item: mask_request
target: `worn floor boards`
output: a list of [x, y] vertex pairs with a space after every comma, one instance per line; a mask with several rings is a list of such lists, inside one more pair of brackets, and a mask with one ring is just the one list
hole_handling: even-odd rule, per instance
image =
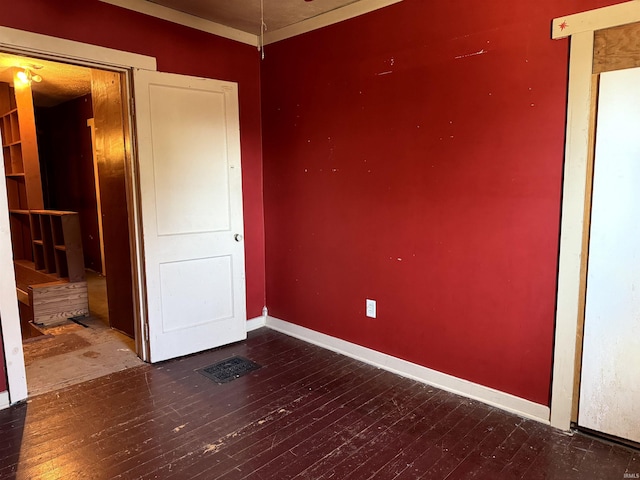
[[[577, 434], [571, 436], [537, 423], [381, 370], [266, 329], [250, 333], [248, 341], [157, 365], [144, 365], [32, 398], [25, 404], [0, 411], [0, 479], [113, 479], [335, 479], [620, 479], [640, 473], [640, 453]], [[261, 364], [262, 368], [221, 386], [195, 371], [233, 355], [240, 355]]]
[[39, 327], [40, 336], [32, 338], [23, 343], [24, 355], [29, 395], [34, 396], [100, 377], [115, 372], [144, 364], [136, 355], [134, 340], [109, 327], [107, 295], [106, 294], [106, 277], [87, 270], [90, 316], [79, 319], [83, 326], [67, 320], [57, 325], [48, 327]]

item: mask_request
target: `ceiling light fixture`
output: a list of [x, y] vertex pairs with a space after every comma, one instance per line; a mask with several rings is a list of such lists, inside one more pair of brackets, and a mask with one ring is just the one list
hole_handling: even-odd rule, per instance
[[42, 77], [37, 74], [33, 74], [29, 68], [25, 67], [17, 71], [16, 76], [24, 85], [29, 85], [33, 82], [38, 83], [42, 81]]
[[29, 84], [29, 80], [28, 76], [24, 70], [19, 70], [16, 74], [16, 76], [22, 83], [26, 85]]

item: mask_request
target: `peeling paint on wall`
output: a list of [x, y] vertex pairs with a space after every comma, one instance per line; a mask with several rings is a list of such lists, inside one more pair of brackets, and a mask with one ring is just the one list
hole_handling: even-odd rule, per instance
[[486, 50], [482, 49], [479, 51], [467, 54], [456, 56], [453, 58], [457, 59], [461, 59], [475, 56], [487, 54], [489, 52]]

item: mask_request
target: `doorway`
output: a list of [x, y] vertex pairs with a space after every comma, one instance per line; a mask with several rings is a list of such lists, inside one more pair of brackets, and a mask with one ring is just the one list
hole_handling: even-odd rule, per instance
[[140, 364], [136, 352], [127, 186], [125, 176], [125, 158], [130, 149], [127, 144], [124, 82], [120, 73], [9, 54], [0, 54], [0, 90], [6, 92], [3, 110], [3, 149], [24, 353], [29, 395], [38, 394]]
[[[208, 349], [246, 338], [246, 303], [243, 237], [244, 233], [238, 85], [233, 82], [159, 72], [153, 57], [8, 28], [0, 26], [0, 47], [14, 53], [49, 58], [91, 67], [94, 108], [95, 131], [103, 136], [94, 143], [106, 153], [105, 160], [124, 153], [125, 161], [127, 219], [130, 241], [127, 271], [133, 271], [133, 290], [135, 337], [138, 355], [145, 361], [159, 361]], [[0, 316], [10, 403], [21, 401], [28, 396], [13, 274], [6, 268], [0, 275]], [[166, 248], [165, 240], [188, 236], [181, 248]], [[0, 220], [0, 237], [9, 240], [8, 215]], [[0, 244], [1, 261], [11, 266], [11, 251]], [[129, 124], [129, 112], [123, 113], [135, 104], [135, 137]], [[113, 271], [106, 252], [107, 281]], [[223, 198], [228, 208], [212, 202], [218, 196]], [[202, 232], [192, 228], [195, 224], [207, 227]], [[174, 199], [188, 209], [177, 208]], [[131, 154], [135, 138], [136, 156]], [[102, 79], [94, 81], [94, 74], [100, 74]], [[109, 118], [119, 121], [97, 122]]]
[[550, 422], [552, 426], [568, 431], [577, 421], [579, 384], [582, 356], [582, 335], [587, 274], [586, 261], [588, 250], [587, 235], [589, 223], [591, 192], [592, 127], [594, 116], [594, 75], [606, 71], [640, 66], [633, 34], [624, 31], [624, 27], [640, 20], [640, 5], [636, 2], [626, 2], [566, 16], [554, 18], [552, 28], [552, 39], [571, 38], [570, 51], [566, 130], [561, 229], [558, 268], [557, 296]]
[[640, 204], [637, 187], [640, 171], [637, 158], [640, 147], [636, 134], [640, 121], [640, 98], [637, 87], [640, 77], [640, 68], [627, 68], [601, 73], [597, 87], [597, 118], [591, 210], [579, 402], [577, 426], [639, 446], [640, 442], [640, 393], [636, 387], [637, 371], [634, 367], [640, 363], [640, 340], [635, 333], [640, 327], [638, 316], [640, 300], [635, 292], [640, 253], [634, 240], [640, 231], [640, 224], [637, 220], [637, 209]]

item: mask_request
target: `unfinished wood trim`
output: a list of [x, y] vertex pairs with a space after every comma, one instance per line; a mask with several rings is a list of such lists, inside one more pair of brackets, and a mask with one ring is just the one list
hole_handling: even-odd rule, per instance
[[264, 39], [264, 45], [270, 44], [340, 22], [398, 3], [403, 0], [362, 0], [297, 23], [271, 32], [265, 32]]
[[99, 176], [95, 141], [95, 122], [94, 118], [87, 119], [87, 125], [90, 129], [90, 132], [92, 144], [93, 166], [96, 197], [97, 214], [101, 260], [101, 274], [106, 277], [106, 272], [104, 248], [104, 239], [102, 217]]
[[595, 153], [595, 138], [600, 75], [592, 75], [591, 93], [592, 97], [590, 115], [589, 138], [586, 181], [584, 204], [584, 226], [582, 246], [581, 267], [578, 320], [577, 327], [575, 357], [575, 371], [572, 412], [571, 421], [577, 423], [582, 361], [583, 341], [586, 301], [586, 290], [588, 267], [588, 258], [590, 234], [593, 176]]
[[552, 21], [552, 38], [556, 39], [568, 37], [579, 33], [590, 32], [640, 21], [640, 0], [632, 0], [632, 1], [575, 14], [557, 18]]
[[462, 379], [377, 351], [288, 322], [267, 315], [266, 320], [267, 327], [305, 341], [339, 353], [402, 376], [416, 380], [459, 395], [478, 400], [482, 402], [519, 415], [549, 425], [549, 407], [503, 392]]
[[594, 61], [593, 74], [636, 67], [640, 67], [640, 22], [601, 30], [595, 32]]
[[151, 70], [158, 70], [155, 57], [137, 54], [45, 35], [4, 27], [0, 27], [0, 49], [7, 49], [12, 53], [22, 54], [30, 56], [38, 55], [51, 60], [69, 63], [76, 62], [84, 65], [102, 68], [109, 66], [125, 68], [141, 68]]
[[564, 430], [570, 430], [573, 405], [574, 380], [577, 373], [575, 367], [576, 343], [580, 305], [583, 246], [583, 237], [585, 229], [585, 200], [587, 183], [592, 100], [592, 79], [594, 32], [580, 32], [572, 36], [570, 56], [567, 121], [562, 206], [558, 283], [551, 405], [551, 425]]
[[[571, 36], [565, 156], [557, 295], [556, 320], [551, 405], [551, 425], [567, 431], [576, 417], [580, 378], [582, 334], [584, 315], [586, 287], [586, 264], [588, 256], [588, 230], [589, 226], [593, 152], [593, 125], [595, 112], [593, 102], [593, 73], [602, 67], [595, 67], [594, 56], [612, 51], [606, 44], [606, 35], [620, 35], [619, 31], [612, 33], [600, 32], [596, 45], [596, 30], [610, 29], [640, 21], [640, 0], [634, 0], [625, 3], [555, 19], [553, 23], [552, 37], [556, 39]], [[598, 60], [599, 64], [609, 65], [608, 61]], [[619, 59], [611, 63], [619, 66]], [[621, 56], [628, 58], [628, 51]]]
[[28, 306], [30, 306], [30, 301], [29, 293], [26, 291], [19, 288], [16, 289], [18, 301]]
[[258, 36], [253, 34], [236, 29], [192, 15], [160, 5], [143, 0], [101, 0], [99, 1], [123, 8], [181, 25], [242, 43], [258, 47]]

